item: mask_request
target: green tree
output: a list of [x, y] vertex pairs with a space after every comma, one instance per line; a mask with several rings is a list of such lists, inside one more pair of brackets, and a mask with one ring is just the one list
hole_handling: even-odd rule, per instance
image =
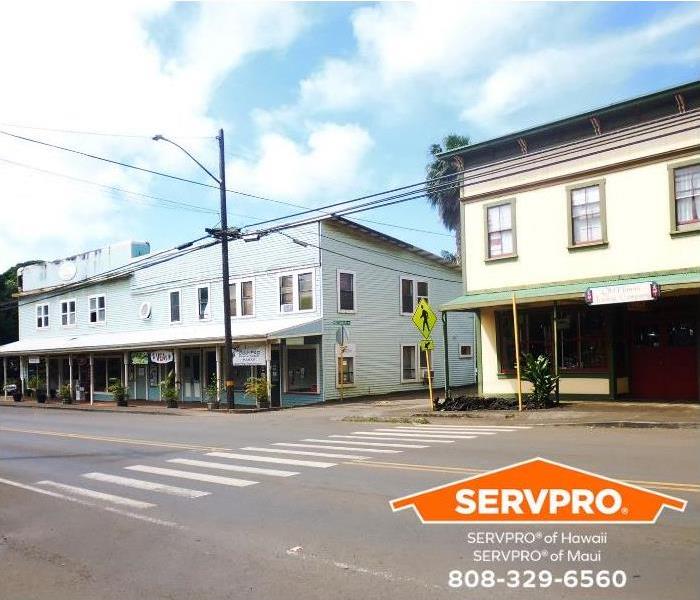
[[449, 134], [443, 138], [442, 143], [432, 144], [429, 149], [430, 161], [426, 167], [427, 189], [427, 195], [430, 205], [438, 209], [442, 221], [446, 228], [454, 232], [457, 251], [455, 255], [459, 260], [461, 243], [460, 234], [460, 212], [459, 189], [458, 169], [452, 161], [439, 159], [438, 154], [468, 145], [470, 141], [469, 137], [456, 134]]
[[39, 261], [28, 261], [15, 265], [0, 275], [0, 345], [18, 340], [18, 313], [16, 303], [16, 299], [12, 296], [18, 292], [17, 283], [17, 270], [21, 267], [37, 263]]

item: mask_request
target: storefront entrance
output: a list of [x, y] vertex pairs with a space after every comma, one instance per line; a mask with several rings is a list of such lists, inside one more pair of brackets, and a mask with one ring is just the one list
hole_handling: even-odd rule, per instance
[[182, 351], [182, 387], [183, 401], [202, 401], [202, 382], [201, 353], [198, 351], [191, 352], [187, 351]]
[[658, 304], [642, 306], [642, 310], [628, 310], [630, 366], [630, 394], [632, 398], [667, 400], [698, 400], [698, 371], [697, 298], [692, 299], [696, 302], [686, 302], [679, 299], [675, 302], [661, 300]]

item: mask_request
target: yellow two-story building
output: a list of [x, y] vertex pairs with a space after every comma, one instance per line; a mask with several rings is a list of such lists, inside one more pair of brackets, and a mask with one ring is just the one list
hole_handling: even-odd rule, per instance
[[455, 162], [460, 170], [463, 295], [441, 307], [444, 312], [472, 311], [476, 312], [478, 391], [485, 395], [515, 394], [517, 390], [512, 299], [517, 305], [520, 354], [548, 354], [559, 377], [562, 397], [609, 399], [699, 400], [700, 352], [698, 329], [700, 322], [700, 82], [695, 82], [445, 153], [441, 158]]

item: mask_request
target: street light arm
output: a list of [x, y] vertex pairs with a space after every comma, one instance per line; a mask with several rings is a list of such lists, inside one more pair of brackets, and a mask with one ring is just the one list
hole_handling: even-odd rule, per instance
[[166, 141], [180, 149], [182, 151], [203, 170], [218, 184], [221, 185], [221, 181], [215, 176], [199, 161], [188, 151], [183, 147], [177, 143], [159, 134], [152, 137], [153, 141]]

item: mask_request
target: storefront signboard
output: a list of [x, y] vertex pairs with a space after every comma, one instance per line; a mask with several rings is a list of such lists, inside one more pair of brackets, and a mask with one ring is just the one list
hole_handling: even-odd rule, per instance
[[266, 365], [266, 354], [264, 345], [235, 345], [232, 349], [232, 364], [235, 366], [245, 366]]
[[588, 288], [585, 293], [585, 300], [588, 305], [600, 305], [620, 303], [649, 301], [658, 299], [660, 295], [660, 289], [657, 283], [653, 282], [642, 282], [638, 283], [626, 284]]
[[134, 365], [147, 365], [149, 361], [148, 360], [148, 353], [144, 352], [131, 352], [131, 363]]
[[29, 364], [39, 364], [40, 362], [40, 357], [36, 356], [29, 356], [28, 361]]
[[165, 364], [169, 363], [173, 361], [173, 351], [153, 351], [150, 355], [151, 362], [159, 364]]

